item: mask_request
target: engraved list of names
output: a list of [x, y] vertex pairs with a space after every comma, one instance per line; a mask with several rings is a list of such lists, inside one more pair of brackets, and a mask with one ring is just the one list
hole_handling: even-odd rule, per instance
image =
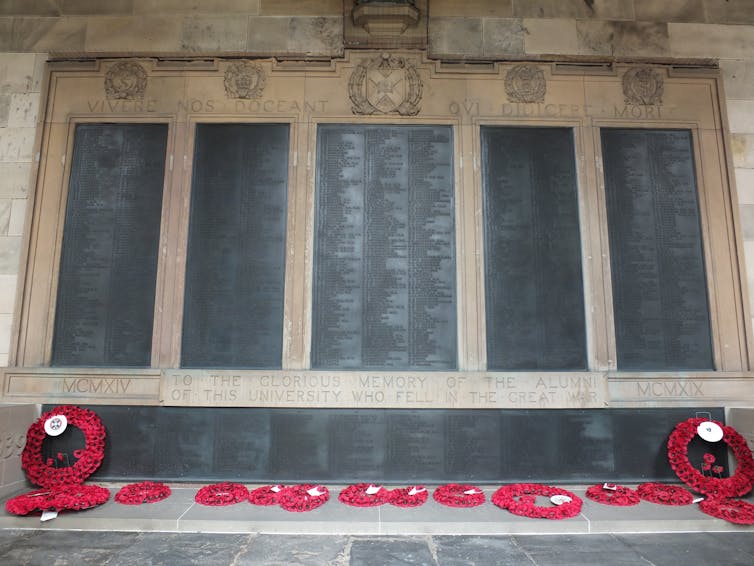
[[434, 370], [453, 369], [457, 367], [452, 137], [449, 126], [389, 126], [325, 125], [318, 128], [317, 195], [313, 316], [312, 367], [334, 369], [397, 369]]

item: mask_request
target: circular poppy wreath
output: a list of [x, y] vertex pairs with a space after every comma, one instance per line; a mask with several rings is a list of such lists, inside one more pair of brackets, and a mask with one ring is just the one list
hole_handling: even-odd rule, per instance
[[[329, 491], [327, 487], [313, 484], [302, 484], [294, 486], [286, 487], [281, 490], [279, 497], [280, 507], [287, 511], [294, 512], [303, 512], [313, 510], [325, 504], [329, 499]], [[315, 488], [322, 493], [319, 495], [312, 495], [307, 492]]]
[[249, 493], [247, 488], [241, 484], [226, 482], [208, 485], [201, 488], [195, 496], [195, 501], [200, 504], [210, 506], [225, 506], [235, 504], [241, 501], [248, 499]]
[[733, 452], [737, 462], [735, 473], [729, 478], [718, 478], [704, 475], [691, 464], [688, 458], [688, 445], [697, 433], [697, 427], [710, 419], [697, 417], [689, 419], [678, 424], [670, 435], [668, 442], [668, 457], [671, 467], [682, 482], [697, 491], [717, 499], [733, 497], [743, 495], [751, 490], [754, 479], [754, 460], [745, 440], [734, 428], [714, 421], [723, 431], [723, 440]]
[[[580, 513], [583, 503], [582, 499], [571, 492], [557, 487], [538, 484], [525, 484], [521, 483], [501, 487], [493, 495], [491, 499], [492, 503], [516, 515], [534, 518], [554, 519], [558, 520], [573, 517]], [[536, 496], [552, 497], [557, 495], [569, 497], [570, 501], [557, 506], [536, 506]]]
[[263, 486], [250, 491], [248, 499], [250, 503], [257, 505], [268, 506], [280, 504], [280, 494], [285, 487], [281, 485], [269, 486]]
[[110, 491], [106, 488], [94, 485], [86, 485], [82, 484], [57, 488], [37, 490], [9, 499], [6, 503], [6, 510], [10, 513], [17, 515], [26, 515], [33, 512], [75, 510], [83, 510], [103, 504], [109, 499]]
[[601, 484], [590, 486], [586, 491], [586, 497], [601, 504], [616, 506], [632, 506], [640, 503], [640, 495], [634, 490], [624, 486], [618, 486], [614, 489], [607, 489]]
[[379, 485], [378, 491], [371, 494], [366, 492], [370, 488], [375, 488], [374, 484], [362, 483], [358, 483], [345, 488], [339, 493], [338, 500], [347, 505], [358, 507], [368, 507], [381, 505], [387, 503], [389, 499], [390, 491]]
[[[104, 455], [106, 431], [100, 419], [93, 411], [74, 406], [59, 406], [44, 414], [28, 428], [26, 445], [22, 454], [22, 467], [26, 472], [29, 480], [37, 485], [48, 488], [59, 486], [80, 484], [101, 466]], [[65, 415], [69, 426], [75, 426], [83, 432], [86, 444], [84, 449], [73, 451], [77, 460], [72, 466], [55, 468], [53, 458], [42, 461], [42, 448], [46, 435], [44, 428], [46, 420], [55, 415]]]
[[749, 503], [741, 500], [725, 499], [707, 499], [699, 502], [699, 507], [705, 514], [737, 524], [748, 525], [754, 524], [754, 504]]
[[[388, 502], [392, 505], [405, 508], [417, 507], [424, 504], [428, 498], [428, 490], [423, 486], [411, 486], [404, 488], [397, 488], [390, 491], [388, 499]], [[415, 490], [413, 495], [409, 492]]]
[[637, 492], [641, 499], [654, 503], [665, 505], [676, 505], [678, 506], [691, 504], [694, 498], [690, 492], [680, 486], [676, 486], [659, 483], [642, 483], [637, 488]]
[[171, 491], [170, 487], [162, 483], [147, 481], [123, 486], [115, 496], [115, 501], [122, 504], [131, 505], [137, 505], [145, 503], [154, 503], [166, 499], [171, 495]]
[[459, 484], [446, 484], [437, 488], [434, 492], [433, 497], [437, 502], [450, 507], [473, 507], [481, 505], [485, 502], [485, 496], [482, 490], [473, 485]]

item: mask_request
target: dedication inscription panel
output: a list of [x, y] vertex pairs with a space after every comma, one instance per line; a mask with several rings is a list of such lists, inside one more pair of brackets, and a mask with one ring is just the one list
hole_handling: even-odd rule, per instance
[[569, 128], [481, 127], [484, 210], [487, 358], [487, 369], [504, 370], [577, 370], [586, 368], [586, 343], [578, 205], [573, 134]]
[[710, 324], [691, 133], [685, 130], [653, 130], [603, 129], [601, 133], [605, 176], [618, 368], [637, 370], [700, 370], [713, 368]]
[[163, 124], [80, 124], [76, 127], [62, 249], [51, 365], [60, 366], [112, 366], [137, 367], [150, 365], [159, 238], [168, 126]]
[[311, 367], [321, 369], [397, 369], [430, 370], [456, 369], [457, 362], [452, 129], [448, 126], [390, 126], [324, 125], [318, 126], [317, 193]]
[[282, 365], [282, 347], [289, 125], [285, 124], [198, 124], [196, 130], [194, 170], [188, 249], [181, 360], [183, 367], [278, 368]]

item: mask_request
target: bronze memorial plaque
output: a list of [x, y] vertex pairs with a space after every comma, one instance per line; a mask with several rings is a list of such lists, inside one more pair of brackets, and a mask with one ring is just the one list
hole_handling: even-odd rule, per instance
[[318, 129], [317, 191], [313, 301], [312, 367], [320, 369], [393, 369], [432, 370], [456, 369], [457, 360], [452, 129], [448, 126], [392, 126], [320, 125]]
[[150, 362], [163, 185], [168, 127], [162, 124], [80, 124], [76, 127], [61, 259], [51, 365], [62, 366], [149, 366]]
[[713, 368], [709, 311], [691, 133], [685, 130], [603, 129], [601, 133], [605, 174], [618, 370], [700, 370]]

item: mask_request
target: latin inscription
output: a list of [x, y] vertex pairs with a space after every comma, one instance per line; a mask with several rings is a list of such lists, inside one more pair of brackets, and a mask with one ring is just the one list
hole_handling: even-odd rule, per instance
[[[209, 113], [213, 112], [260, 113], [325, 113], [327, 100], [305, 100], [301, 101], [284, 99], [274, 99], [260, 100], [248, 99], [230, 100], [191, 98], [176, 101], [176, 110], [180, 113]], [[144, 100], [100, 99], [93, 99], [87, 100], [88, 111], [92, 113], [151, 113], [162, 111], [158, 99], [148, 98]]]
[[658, 381], [648, 382], [636, 382], [637, 392], [638, 397], [704, 397], [703, 383], [695, 381], [674, 381], [670, 382], [664, 381]]

